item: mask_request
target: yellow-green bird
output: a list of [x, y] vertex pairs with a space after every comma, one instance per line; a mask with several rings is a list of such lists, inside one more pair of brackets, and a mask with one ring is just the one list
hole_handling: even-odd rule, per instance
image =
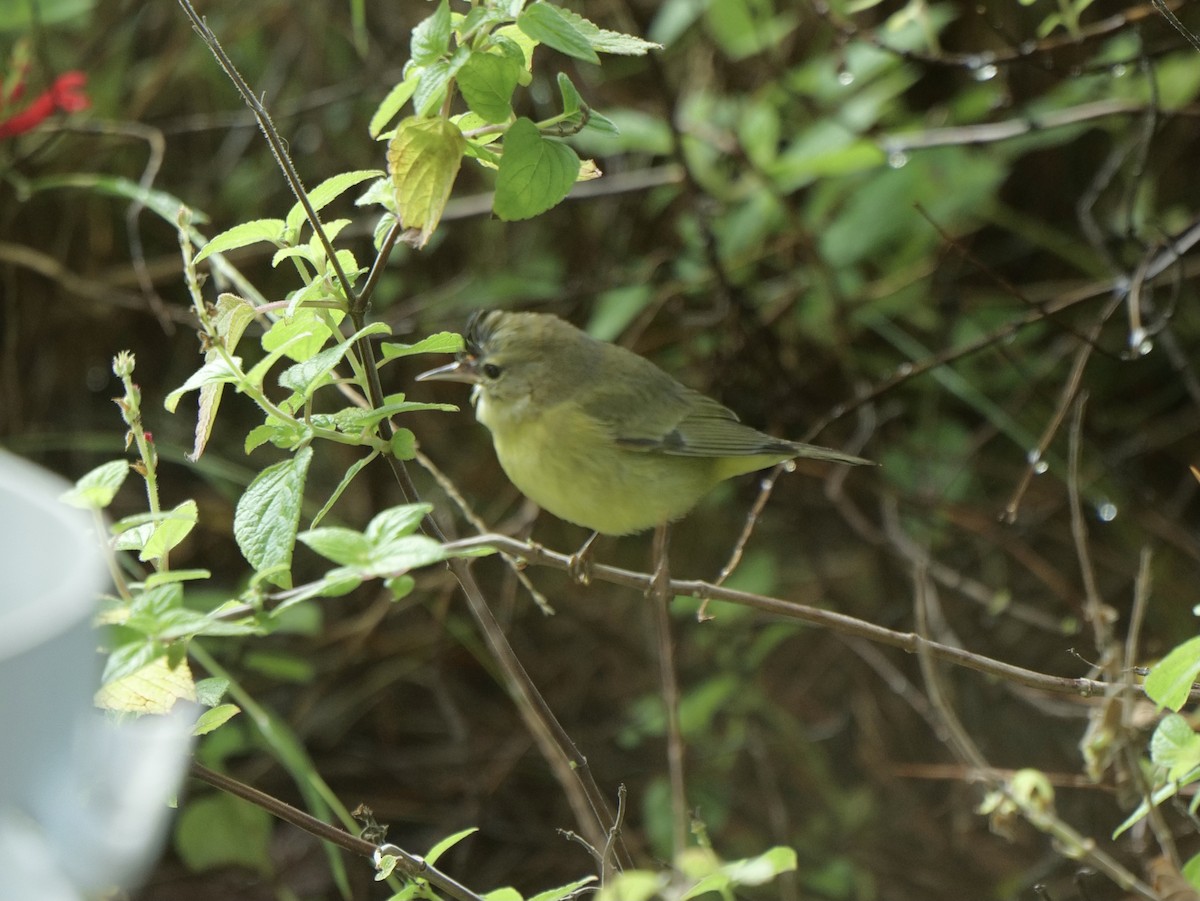
[[606, 535], [625, 535], [668, 523], [685, 515], [718, 482], [798, 457], [855, 465], [873, 465], [870, 460], [822, 447], [778, 439], [742, 424], [731, 409], [683, 385], [648, 360], [624, 348], [598, 340], [551, 314], [492, 311], [472, 315], [465, 336], [465, 349], [453, 363], [418, 375], [417, 380], [449, 380], [470, 383], [477, 417], [491, 432], [500, 464], [514, 485], [542, 508], [560, 518]]

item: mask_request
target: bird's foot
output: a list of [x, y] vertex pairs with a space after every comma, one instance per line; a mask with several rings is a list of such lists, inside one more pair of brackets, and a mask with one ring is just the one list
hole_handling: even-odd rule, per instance
[[567, 570], [569, 577], [578, 584], [585, 585], [590, 584], [592, 573], [592, 563], [591, 546], [599, 534], [594, 531], [576, 553], [572, 554], [568, 561]]

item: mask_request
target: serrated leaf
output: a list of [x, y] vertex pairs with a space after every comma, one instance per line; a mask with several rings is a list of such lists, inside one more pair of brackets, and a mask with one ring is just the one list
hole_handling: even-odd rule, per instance
[[448, 86], [453, 74], [449, 61], [439, 60], [421, 70], [413, 96], [413, 109], [419, 118], [430, 117], [444, 102]]
[[[250, 321], [255, 317], [254, 306], [244, 299], [230, 293], [223, 293], [218, 297], [213, 325], [216, 334], [215, 341], [220, 342], [226, 352], [232, 354]], [[194, 462], [202, 455], [213, 427], [226, 382], [210, 382], [200, 387], [197, 418], [192, 451], [187, 458]], [[215, 346], [205, 352], [206, 362], [220, 358], [222, 349]]]
[[[208, 361], [189, 377], [183, 385], [168, 394], [164, 400], [164, 407], [169, 412], [175, 412], [180, 399], [187, 393], [212, 383], [224, 383], [236, 381], [238, 377], [237, 371], [223, 358], [218, 357]], [[238, 357], [231, 358], [234, 367], [240, 367], [242, 360]]]
[[1176, 647], [1151, 669], [1145, 680], [1145, 689], [1148, 696], [1162, 708], [1178, 711], [1187, 700], [1193, 684], [1200, 673], [1200, 635]]
[[261, 445], [268, 442], [277, 447], [291, 450], [311, 440], [314, 432], [308, 423], [295, 420], [280, 420], [271, 416], [265, 424], [252, 428], [245, 440], [245, 453], [248, 454]]
[[[289, 318], [279, 319], [265, 332], [261, 340], [262, 348], [269, 352], [269, 356], [255, 365], [249, 374], [250, 382], [260, 386], [267, 370], [283, 355], [298, 362], [308, 359], [322, 348], [332, 333], [324, 318], [311, 308], [300, 308]], [[339, 322], [343, 315], [341, 311], [325, 311]]]
[[457, 353], [463, 350], [465, 346], [462, 336], [458, 333], [442, 331], [431, 335], [413, 344], [407, 344], [395, 342], [383, 342], [380, 346], [383, 363], [401, 357], [422, 353]]
[[310, 397], [315, 390], [325, 384], [325, 379], [340, 362], [352, 345], [361, 338], [379, 334], [390, 334], [390, 328], [386, 323], [376, 322], [367, 326], [333, 346], [283, 371], [278, 380], [280, 385], [293, 391], [306, 399]]
[[359, 531], [341, 527], [324, 527], [301, 532], [296, 538], [317, 553], [341, 565], [352, 567], [362, 565], [367, 562], [371, 546], [370, 541]]
[[580, 15], [568, 9], [556, 8], [564, 20], [572, 26], [576, 32], [582, 36], [595, 51], [616, 55], [645, 55], [650, 49], [661, 49], [663, 45], [631, 35], [604, 29]]
[[411, 60], [416, 65], [427, 65], [448, 52], [452, 28], [452, 23], [448, 0], [440, 0], [435, 12], [423, 20], [413, 29], [410, 47]]
[[110, 504], [129, 473], [129, 464], [123, 460], [117, 460], [98, 466], [77, 480], [72, 488], [60, 495], [60, 499], [71, 506], [83, 509], [103, 509]]
[[139, 555], [139, 559], [143, 562], [164, 557], [188, 535], [197, 522], [198, 510], [195, 500], [187, 500], [178, 505], [159, 522]]
[[94, 699], [97, 706], [103, 709], [141, 714], [166, 715], [178, 700], [196, 701], [193, 677], [185, 660], [171, 668], [165, 655], [159, 657], [132, 673], [108, 682], [97, 691]]
[[363, 534], [370, 544], [377, 546], [414, 533], [425, 516], [433, 510], [432, 505], [423, 503], [401, 505], [382, 511], [371, 520]]
[[268, 242], [279, 246], [283, 241], [285, 225], [284, 221], [279, 219], [259, 219], [239, 224], [216, 235], [206, 243], [193, 259], [196, 264], [214, 253], [220, 253], [261, 242]]
[[567, 196], [580, 170], [580, 159], [569, 146], [543, 137], [534, 123], [526, 118], [520, 118], [507, 130], [497, 179], [493, 210], [502, 220], [513, 221], [527, 219], [555, 206]]
[[589, 62], [599, 64], [599, 59], [589, 40], [568, 18], [564, 10], [539, 0], [523, 11], [517, 20], [517, 24], [521, 31], [531, 38], [569, 56]]
[[154, 529], [153, 523], [146, 523], [116, 534], [112, 540], [111, 545], [114, 550], [121, 551], [140, 551], [153, 533]]
[[473, 52], [456, 76], [458, 86], [468, 107], [487, 123], [504, 123], [512, 116], [511, 98], [519, 79], [521, 66], [509, 57], [487, 52]]
[[234, 536], [244, 556], [257, 572], [280, 568], [269, 580], [283, 588], [291, 587], [290, 568], [307, 473], [312, 457], [312, 447], [304, 447], [293, 458], [270, 466], [256, 477], [238, 501], [234, 522]]
[[[314, 211], [319, 213], [322, 209], [342, 194], [364, 181], [378, 177], [384, 174], [381, 170], [357, 170], [336, 175], [322, 182], [307, 192], [309, 201]], [[285, 224], [286, 234], [295, 240], [306, 218], [306, 212], [298, 201], [288, 213]]]
[[413, 95], [418, 83], [420, 72], [419, 68], [413, 67], [406, 74], [403, 80], [396, 84], [380, 104], [370, 121], [368, 131], [372, 138], [378, 138], [385, 128], [395, 117], [403, 106]]
[[372, 548], [367, 565], [360, 570], [365, 577], [382, 577], [402, 574], [411, 570], [445, 560], [448, 554], [437, 541], [424, 535], [408, 535]]
[[193, 736], [202, 736], [215, 730], [241, 712], [240, 708], [235, 704], [227, 703], [205, 711], [198, 719], [192, 731]]
[[420, 236], [415, 246], [422, 247], [439, 223], [461, 164], [466, 142], [457, 126], [445, 119], [411, 117], [402, 121], [387, 150], [388, 167], [402, 224], [406, 228], [419, 230]]

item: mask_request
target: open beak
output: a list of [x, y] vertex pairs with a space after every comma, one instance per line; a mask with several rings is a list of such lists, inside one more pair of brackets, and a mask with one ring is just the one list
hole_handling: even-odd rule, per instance
[[465, 357], [449, 364], [421, 373], [415, 377], [416, 381], [424, 381], [439, 380], [459, 382], [475, 385], [479, 383], [480, 379], [473, 359]]

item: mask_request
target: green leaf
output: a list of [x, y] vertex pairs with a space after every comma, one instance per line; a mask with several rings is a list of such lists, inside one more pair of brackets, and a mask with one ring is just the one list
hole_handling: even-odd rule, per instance
[[164, 585], [187, 581], [204, 580], [211, 578], [211, 571], [204, 569], [187, 569], [153, 573], [147, 576], [142, 587], [148, 590]]
[[497, 216], [508, 221], [528, 219], [555, 206], [565, 198], [574, 184], [580, 169], [580, 159], [570, 147], [560, 142], [544, 138], [534, 123], [526, 118], [520, 118], [507, 130], [497, 179], [493, 208]]
[[457, 84], [468, 107], [485, 121], [491, 123], [505, 123], [512, 115], [511, 99], [521, 72], [521, 66], [509, 57], [487, 52], [473, 52], [457, 74]]
[[650, 49], [663, 49], [661, 44], [645, 40], [635, 36], [600, 28], [591, 21], [568, 9], [554, 7], [563, 19], [597, 51], [615, 55], [645, 55]]
[[1167, 778], [1174, 781], [1182, 778], [1200, 765], [1200, 738], [1185, 718], [1175, 713], [1168, 715], [1160, 722], [1151, 739], [1150, 746], [1150, 756], [1154, 763], [1167, 770]]
[[568, 116], [573, 116], [581, 112], [585, 105], [580, 94], [568, 76], [560, 71], [557, 76], [557, 82], [562, 100], [563, 113]]
[[140, 714], [167, 714], [179, 700], [195, 701], [194, 683], [186, 660], [171, 667], [165, 654], [158, 654], [151, 662], [129, 674], [107, 681], [95, 695], [95, 704], [103, 709]]
[[[324, 319], [314, 308], [300, 308], [289, 317], [279, 319], [265, 332], [261, 340], [262, 348], [274, 355], [258, 362], [249, 375], [251, 383], [260, 384], [267, 371], [282, 354], [296, 361], [306, 360], [320, 350], [332, 334]], [[342, 316], [339, 310], [337, 318]]]
[[1162, 708], [1178, 711], [1187, 700], [1193, 684], [1200, 673], [1200, 635], [1176, 647], [1154, 667], [1145, 679], [1145, 689], [1148, 696]]
[[230, 684], [229, 680], [216, 677], [210, 677], [196, 682], [195, 687], [198, 703], [210, 708], [218, 705], [225, 694], [229, 689]]
[[351, 346], [361, 338], [377, 334], [390, 334], [390, 327], [384, 322], [376, 322], [367, 326], [333, 346], [283, 371], [279, 376], [279, 384], [308, 399], [316, 389], [327, 383], [326, 378], [341, 361]]
[[[239, 373], [227, 363], [223, 357], [217, 357], [207, 362], [198, 370], [189, 377], [183, 385], [169, 393], [164, 400], [164, 407], [169, 412], [175, 412], [180, 399], [187, 393], [212, 383], [223, 383], [236, 381]], [[242, 360], [238, 357], [231, 357], [233, 366], [240, 367]]]
[[1183, 866], [1181, 872], [1184, 877], [1195, 890], [1200, 891], [1200, 853], [1190, 858]]
[[428, 852], [425, 856], [425, 860], [428, 864], [432, 865], [436, 864], [437, 860], [450, 848], [457, 844], [467, 837], [478, 831], [478, 827], [471, 827], [446, 837], [436, 843]]
[[755, 857], [732, 861], [722, 865], [721, 870], [736, 885], [762, 885], [774, 879], [783, 872], [795, 871], [798, 865], [796, 851], [789, 847], [776, 846]]
[[[384, 174], [381, 170], [357, 170], [338, 174], [322, 182], [307, 192], [310, 205], [317, 214], [326, 206], [342, 194], [364, 181], [380, 177]], [[306, 213], [302, 205], [298, 201], [288, 213], [285, 226], [287, 235], [295, 242], [306, 219]]]
[[431, 117], [444, 102], [449, 83], [454, 74], [448, 60], [438, 60], [422, 70], [415, 89], [413, 99], [413, 108], [418, 117], [424, 118]]
[[589, 40], [575, 25], [564, 10], [539, 0], [528, 7], [518, 18], [517, 23], [521, 31], [531, 38], [569, 56], [589, 62], [599, 64], [599, 59]]
[[[222, 351], [232, 354], [249, 323], [254, 318], [255, 312], [253, 305], [239, 296], [229, 293], [223, 293], [217, 298], [216, 315], [213, 320], [213, 328], [216, 334], [212, 346], [205, 353], [206, 363], [222, 357]], [[188, 454], [188, 459], [194, 462], [203, 454], [218, 412], [225, 385], [224, 381], [213, 381], [201, 386], [198, 403], [197, 421], [194, 433], [193, 451]]]
[[378, 138], [385, 128], [395, 117], [406, 102], [412, 97], [417, 85], [421, 73], [419, 68], [413, 66], [406, 74], [403, 80], [393, 87], [377, 109], [370, 121], [368, 131], [372, 138]]
[[272, 871], [269, 846], [273, 822], [269, 814], [260, 808], [222, 792], [191, 799], [181, 809], [174, 833], [176, 851], [190, 870], [201, 871], [234, 865], [246, 867], [268, 877]]
[[400, 600], [410, 594], [414, 589], [416, 584], [414, 579], [407, 574], [397, 575], [386, 580], [385, 585], [391, 594], [393, 600]]
[[341, 565], [354, 566], [366, 563], [371, 549], [371, 542], [360, 531], [339, 527], [325, 527], [305, 531], [297, 535], [298, 539], [317, 553]]
[[423, 247], [440, 220], [461, 164], [466, 142], [457, 126], [445, 119], [409, 117], [402, 122], [387, 149], [388, 166], [402, 225], [407, 228], [420, 230], [416, 246]]
[[448, 52], [452, 28], [451, 15], [448, 0], [440, 0], [434, 13], [427, 17], [413, 29], [410, 48], [411, 60], [416, 65], [428, 65]]
[[[83, 189], [93, 193], [104, 194], [136, 202], [146, 207], [172, 226], [177, 226], [180, 210], [189, 207], [178, 198], [164, 191], [147, 188], [128, 178], [90, 173], [76, 173], [32, 180], [26, 186], [30, 192], [49, 189], [70, 188]], [[192, 223], [203, 224], [208, 218], [200, 211], [192, 209]]]
[[381, 451], [375, 450], [351, 465], [325, 504], [312, 520], [310, 527], [315, 528], [326, 515], [359, 472], [374, 459]]
[[528, 901], [560, 901], [567, 898], [578, 896], [579, 890], [584, 886], [596, 881], [597, 876], [588, 876], [559, 887], [543, 891], [529, 898]]
[[432, 511], [432, 505], [423, 503], [396, 506], [380, 512], [370, 521], [364, 534], [367, 540], [373, 545], [379, 545], [416, 532], [424, 517]]
[[187, 500], [175, 507], [162, 521], [157, 524], [152, 534], [139, 555], [140, 561], [147, 561], [164, 557], [185, 538], [196, 524], [198, 517], [198, 509], [195, 500]]
[[234, 520], [234, 536], [244, 556], [256, 571], [280, 568], [269, 580], [285, 589], [291, 586], [290, 568], [307, 472], [312, 458], [312, 447], [304, 447], [291, 459], [273, 465], [262, 471], [251, 483], [238, 502]]
[[236, 705], [227, 703], [205, 711], [198, 719], [192, 731], [193, 736], [201, 736], [215, 730], [241, 712], [240, 708]]
[[129, 464], [122, 459], [103, 464], [90, 471], [75, 482], [75, 486], [61, 495], [60, 499], [71, 506], [83, 509], [103, 509], [108, 506], [123, 483], [129, 472]]
[[405, 461], [414, 459], [416, 455], [416, 441], [414, 433], [410, 430], [405, 428], [401, 428], [396, 430], [392, 437], [390, 444], [391, 453], [399, 460]]
[[422, 353], [457, 353], [463, 350], [465, 345], [462, 336], [458, 333], [442, 331], [434, 334], [414, 344], [407, 344], [392, 342], [383, 342], [380, 346], [382, 357], [384, 363], [397, 358]]
[[240, 224], [216, 235], [208, 241], [194, 258], [194, 262], [198, 263], [214, 253], [219, 253], [261, 242], [269, 242], [279, 246], [283, 243], [285, 224], [281, 219], [259, 219]]

